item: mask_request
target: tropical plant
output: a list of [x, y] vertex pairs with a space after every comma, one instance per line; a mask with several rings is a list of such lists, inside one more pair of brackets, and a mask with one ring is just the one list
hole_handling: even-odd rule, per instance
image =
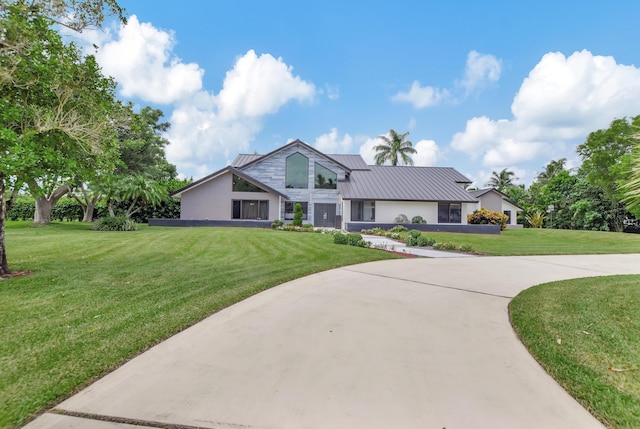
[[532, 228], [542, 228], [542, 227], [544, 223], [545, 216], [541, 211], [537, 211], [533, 213], [525, 216], [526, 219], [529, 223]]
[[503, 192], [512, 187], [516, 185], [512, 182], [519, 179], [514, 177], [516, 173], [505, 168], [499, 172], [493, 171], [490, 179], [485, 186], [489, 186], [497, 189], [498, 191]]
[[400, 160], [406, 165], [413, 165], [414, 163], [410, 155], [417, 153], [411, 141], [405, 140], [409, 133], [399, 134], [394, 130], [390, 129], [388, 134], [378, 136], [377, 139], [382, 140], [381, 144], [375, 146], [374, 149], [376, 151], [375, 160], [376, 165], [382, 165], [389, 160], [392, 166], [397, 166]]

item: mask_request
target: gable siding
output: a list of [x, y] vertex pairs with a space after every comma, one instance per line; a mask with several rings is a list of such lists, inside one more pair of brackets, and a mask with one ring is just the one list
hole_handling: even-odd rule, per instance
[[[313, 204], [318, 203], [336, 204], [336, 215], [342, 215], [339, 203], [339, 191], [331, 189], [314, 189], [315, 167], [315, 162], [336, 173], [338, 180], [344, 180], [346, 172], [336, 164], [302, 147], [294, 146], [256, 163], [245, 169], [241, 169], [244, 173], [277, 190], [288, 196], [290, 201], [303, 202], [309, 202], [307, 223], [314, 223], [313, 215], [314, 213]], [[308, 158], [309, 164], [308, 189], [285, 189], [286, 158], [298, 152]], [[280, 208], [279, 219], [284, 219], [284, 204]]]

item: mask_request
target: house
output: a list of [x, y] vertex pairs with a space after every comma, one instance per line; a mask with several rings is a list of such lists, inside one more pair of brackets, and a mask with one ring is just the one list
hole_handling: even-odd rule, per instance
[[508, 227], [512, 228], [521, 227], [523, 226], [517, 224], [517, 213], [523, 211], [523, 209], [510, 201], [507, 195], [494, 188], [488, 188], [469, 191], [469, 193], [478, 199], [477, 207], [473, 210], [477, 209], [484, 208], [490, 211], [502, 212], [508, 216]]
[[482, 201], [464, 188], [472, 182], [453, 168], [437, 167], [384, 166], [369, 166], [360, 155], [326, 155], [298, 139], [265, 155], [239, 155], [230, 165], [175, 192], [173, 196], [181, 198], [181, 221], [215, 221], [227, 224], [234, 222], [241, 224], [253, 223], [260, 226], [268, 225], [275, 220], [292, 221], [295, 203], [300, 203], [303, 211], [303, 222], [319, 227], [334, 227], [350, 230], [359, 230], [363, 224], [370, 226], [398, 223], [395, 218], [404, 213], [409, 219], [421, 215], [429, 225], [466, 225], [467, 215], [479, 207]]

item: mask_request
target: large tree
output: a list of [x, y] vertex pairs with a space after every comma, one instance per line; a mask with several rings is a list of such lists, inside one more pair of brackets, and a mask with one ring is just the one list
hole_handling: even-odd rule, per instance
[[490, 186], [497, 189], [501, 192], [506, 192], [510, 187], [515, 186], [513, 181], [518, 179], [514, 177], [516, 173], [505, 168], [499, 172], [493, 171], [490, 179], [485, 186]]
[[114, 82], [102, 76], [93, 57], [83, 58], [75, 46], [64, 44], [59, 34], [53, 30], [54, 20], [69, 16], [75, 17], [69, 26], [78, 29], [91, 25], [98, 25], [104, 17], [101, 7], [108, 3], [116, 5], [115, 1], [71, 0], [65, 1], [5, 0], [0, 3], [0, 276], [10, 275], [4, 243], [5, 194], [6, 184], [13, 179], [36, 186], [47, 176], [68, 176], [66, 169], [59, 170], [60, 164], [80, 163], [85, 156], [100, 157], [108, 152], [112, 142], [109, 135], [113, 126]]
[[397, 166], [400, 160], [406, 165], [413, 165], [414, 163], [410, 155], [417, 153], [411, 141], [405, 140], [410, 133], [398, 134], [395, 130], [390, 129], [388, 135], [381, 135], [376, 138], [383, 142], [373, 148], [376, 151], [375, 160], [376, 165], [382, 165], [389, 161], [393, 166]]
[[631, 155], [635, 140], [633, 137], [635, 130], [634, 126], [640, 125], [640, 116], [636, 116], [630, 121], [626, 118], [614, 120], [607, 129], [599, 130], [590, 133], [586, 141], [577, 147], [577, 152], [581, 157], [583, 162], [581, 168], [587, 181], [601, 190], [601, 198], [608, 202], [610, 209], [611, 230], [622, 231], [624, 227], [624, 221], [629, 215], [622, 201], [624, 197], [624, 191], [620, 186], [629, 181], [631, 173]]

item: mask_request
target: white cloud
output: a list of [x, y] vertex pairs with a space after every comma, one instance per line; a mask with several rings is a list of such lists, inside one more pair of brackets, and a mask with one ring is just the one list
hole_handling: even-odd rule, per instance
[[440, 89], [430, 86], [422, 87], [416, 79], [408, 92], [400, 92], [393, 96], [392, 100], [396, 102], [407, 102], [411, 104], [416, 108], [422, 108], [439, 104], [443, 100], [449, 97], [449, 92], [445, 89]]
[[149, 23], [140, 23], [135, 15], [129, 18], [127, 25], [121, 25], [119, 29], [115, 40], [102, 40], [103, 44], [96, 54], [97, 59], [106, 74], [114, 77], [119, 82], [121, 94], [125, 97], [136, 97], [149, 102], [168, 104], [172, 103], [198, 91], [202, 88], [202, 78], [204, 71], [195, 63], [185, 64], [176, 56], [171, 53], [176, 43], [174, 33], [158, 30]]
[[435, 141], [431, 140], [419, 140], [414, 146], [417, 152], [417, 153], [412, 156], [415, 166], [433, 166], [437, 163], [440, 153], [439, 148]]
[[304, 81], [300, 77], [292, 75], [292, 67], [285, 64], [281, 58], [276, 59], [269, 54], [263, 54], [258, 57], [253, 50], [249, 50], [246, 54], [238, 59], [233, 69], [227, 72], [224, 82], [223, 88], [218, 96], [220, 113], [226, 119], [234, 120], [240, 117], [259, 117], [274, 113], [290, 100], [307, 101], [312, 100], [316, 92], [314, 85]]
[[328, 84], [325, 84], [325, 88], [327, 93], [327, 97], [331, 100], [336, 100], [340, 98], [340, 91], [339, 87]]
[[523, 82], [512, 103], [513, 119], [494, 120], [486, 117], [475, 117], [469, 120], [464, 131], [454, 135], [451, 143], [452, 149], [467, 152], [473, 160], [481, 157], [485, 166], [502, 166], [539, 159], [567, 156], [566, 149], [578, 140], [584, 139], [590, 132], [607, 126], [614, 118], [637, 114], [640, 109], [640, 68], [618, 64], [613, 57], [594, 56], [591, 52], [584, 50], [567, 57], [560, 53], [547, 53]]
[[[184, 63], [173, 52], [176, 42], [174, 33], [157, 29], [150, 23], [140, 23], [135, 15], [125, 24], [104, 33], [89, 32], [81, 36], [85, 42], [100, 44], [96, 57], [104, 72], [118, 80], [120, 94], [127, 98], [135, 98], [144, 103], [166, 103], [173, 109], [169, 119], [171, 127], [165, 135], [170, 142], [166, 149], [168, 161], [175, 164], [182, 176], [201, 177], [231, 158], [239, 151], [248, 150], [250, 144], [262, 128], [264, 116], [274, 114], [289, 101], [311, 102], [316, 94], [315, 86], [292, 73], [292, 68], [281, 59], [268, 54], [257, 55], [252, 49], [237, 58], [233, 68], [228, 71], [218, 94], [202, 87], [203, 69], [196, 63]], [[92, 46], [85, 46], [86, 51], [91, 51]]]
[[483, 86], [488, 82], [494, 82], [498, 81], [501, 75], [502, 67], [502, 61], [490, 54], [481, 54], [475, 51], [472, 51], [468, 53], [464, 78], [460, 83], [467, 91], [467, 93]]
[[363, 158], [368, 165], [375, 165], [375, 158], [376, 152], [374, 147], [380, 144], [380, 142], [377, 138], [366, 137], [360, 147], [359, 153]]
[[332, 128], [329, 133], [324, 134], [316, 138], [314, 145], [315, 148], [324, 153], [334, 154], [349, 153], [354, 140], [349, 134], [345, 134], [341, 139], [336, 128]]

